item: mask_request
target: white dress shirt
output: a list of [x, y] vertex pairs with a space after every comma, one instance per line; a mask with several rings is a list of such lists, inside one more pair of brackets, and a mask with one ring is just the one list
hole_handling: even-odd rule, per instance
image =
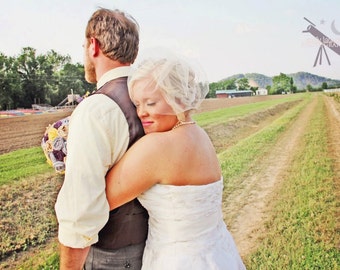
[[[57, 217], [59, 224], [59, 229], [58, 236], [61, 243], [66, 246], [76, 248], [82, 248], [92, 245], [98, 241], [98, 233], [108, 221], [109, 213], [109, 206], [106, 198], [105, 189], [105, 176], [107, 172], [122, 156], [126, 152], [129, 141], [129, 130], [127, 121], [123, 113], [117, 104], [111, 99], [105, 95], [101, 94], [94, 94], [83, 100], [73, 112], [71, 117], [67, 142], [67, 152], [65, 178], [63, 185], [58, 195], [55, 207]], [[122, 67], [111, 70], [103, 75], [96, 85], [98, 89], [107, 82], [118, 77], [128, 76], [130, 71], [130, 67]]]

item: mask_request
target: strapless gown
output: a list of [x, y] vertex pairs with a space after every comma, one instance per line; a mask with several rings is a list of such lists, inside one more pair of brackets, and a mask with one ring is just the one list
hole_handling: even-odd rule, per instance
[[245, 269], [233, 239], [226, 226], [223, 220], [222, 211], [222, 200], [223, 180], [218, 181], [207, 185], [196, 186], [190, 185], [184, 186], [162, 185], [158, 184], [142, 194], [138, 198], [142, 205], [148, 210], [149, 216], [149, 231], [143, 258], [143, 270], [186, 270], [190, 269], [199, 270], [212, 270]]

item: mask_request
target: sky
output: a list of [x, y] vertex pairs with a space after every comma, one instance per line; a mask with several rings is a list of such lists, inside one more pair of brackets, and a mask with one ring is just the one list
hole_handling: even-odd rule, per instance
[[[88, 19], [98, 7], [118, 8], [132, 15], [140, 25], [140, 51], [136, 62], [151, 48], [167, 48], [199, 63], [204, 70], [210, 82], [215, 82], [236, 74], [245, 73], [260, 73], [270, 77], [283, 73], [288, 74], [303, 71], [333, 79], [340, 79], [340, 0], [334, 0], [223, 0], [80, 0], [3, 0], [0, 11], [0, 52], [8, 56], [18, 56], [24, 47], [33, 47], [40, 55], [52, 50], [62, 55], [69, 55], [74, 63], [83, 63], [83, 52], [84, 32]], [[319, 32], [318, 36], [304, 30], [311, 26]], [[320, 40], [320, 33], [324, 37]], [[318, 55], [320, 48], [322, 53]], [[331, 50], [337, 47], [337, 51]]]

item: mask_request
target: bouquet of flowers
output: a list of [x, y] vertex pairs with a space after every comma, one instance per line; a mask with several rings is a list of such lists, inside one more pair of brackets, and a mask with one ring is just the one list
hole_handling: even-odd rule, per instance
[[70, 116], [60, 120], [52, 124], [47, 127], [41, 142], [41, 146], [43, 150], [47, 160], [48, 164], [54, 167], [55, 171], [58, 173], [63, 174], [65, 170], [65, 163], [67, 152], [67, 138], [69, 122]]

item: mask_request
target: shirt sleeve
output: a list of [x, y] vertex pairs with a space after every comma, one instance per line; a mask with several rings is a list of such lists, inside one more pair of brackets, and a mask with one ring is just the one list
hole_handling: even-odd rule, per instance
[[108, 220], [109, 212], [109, 208], [105, 192], [105, 176], [107, 172], [121, 157], [125, 152], [128, 146], [129, 139], [128, 126], [126, 119], [123, 113], [115, 102], [106, 96], [98, 94], [90, 97], [81, 102], [74, 111], [71, 117], [67, 142], [67, 152], [65, 178], [63, 185], [58, 195], [55, 208], [59, 226], [58, 238], [61, 243], [66, 246], [76, 248], [83, 248], [98, 242], [98, 233]]

